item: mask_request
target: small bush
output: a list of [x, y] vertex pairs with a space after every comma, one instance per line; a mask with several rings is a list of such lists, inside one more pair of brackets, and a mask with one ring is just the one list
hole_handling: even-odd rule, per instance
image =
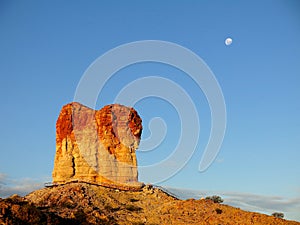
[[280, 219], [284, 218], [284, 214], [280, 212], [275, 212], [271, 215], [277, 218], [282, 218]]
[[211, 200], [215, 203], [222, 203], [223, 201], [223, 200], [220, 196], [214, 195], [215, 196], [210, 196], [206, 197], [206, 199]]
[[217, 214], [221, 214], [222, 212], [222, 210], [218, 208], [215, 210]]

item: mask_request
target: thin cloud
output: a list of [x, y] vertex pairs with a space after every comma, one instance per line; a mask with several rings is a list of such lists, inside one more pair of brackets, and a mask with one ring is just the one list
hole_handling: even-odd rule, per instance
[[5, 184], [5, 182], [4, 182], [6, 178], [6, 175], [2, 173], [0, 173], [0, 185], [3, 184]]
[[269, 196], [259, 195], [244, 193], [235, 193], [225, 192], [220, 194], [226, 196], [226, 201], [229, 202], [239, 202], [243, 200], [243, 202], [251, 206], [255, 206], [261, 208], [261, 209], [280, 210], [288, 210], [292, 209], [296, 207], [300, 207], [300, 197], [290, 198], [286, 198], [279, 196]]
[[14, 194], [19, 194], [17, 195], [23, 196], [33, 191], [41, 188], [45, 185], [43, 181], [30, 178], [14, 179], [10, 178], [6, 175], [2, 173], [0, 173], [0, 196], [1, 198], [5, 198]]
[[225, 193], [219, 193], [224, 196], [224, 199], [227, 204], [247, 210], [251, 211], [255, 211], [271, 215], [270, 214], [274, 212], [282, 212], [285, 214], [285, 218], [292, 220], [300, 221], [300, 217], [299, 213], [300, 209], [300, 198], [299, 196], [291, 198], [287, 198], [279, 196], [269, 196], [259, 195], [244, 193], [229, 193], [223, 192]]

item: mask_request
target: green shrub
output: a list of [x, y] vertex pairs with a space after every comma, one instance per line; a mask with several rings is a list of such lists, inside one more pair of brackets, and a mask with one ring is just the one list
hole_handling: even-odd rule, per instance
[[276, 212], [272, 213], [272, 217], [273, 216], [277, 218], [282, 218], [280, 219], [284, 218], [284, 214], [280, 212]]
[[222, 203], [223, 201], [223, 200], [220, 196], [214, 195], [212, 196], [205, 197], [207, 198], [205, 199], [211, 200], [215, 203]]

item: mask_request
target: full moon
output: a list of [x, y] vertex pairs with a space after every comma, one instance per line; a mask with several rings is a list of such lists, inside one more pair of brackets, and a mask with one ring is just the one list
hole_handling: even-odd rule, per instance
[[231, 38], [227, 38], [225, 41], [225, 45], [227, 45], [227, 46], [231, 45], [233, 40]]

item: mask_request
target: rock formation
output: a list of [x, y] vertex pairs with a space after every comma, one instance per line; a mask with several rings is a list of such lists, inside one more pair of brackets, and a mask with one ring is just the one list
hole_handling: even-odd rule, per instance
[[61, 111], [56, 124], [56, 152], [54, 164], [53, 177], [53, 183], [62, 183], [75, 180], [99, 183], [122, 185], [138, 185], [138, 176], [136, 156], [135, 151], [138, 147], [142, 130], [141, 119], [135, 110], [131, 108], [117, 104], [108, 105], [99, 110], [94, 110], [78, 103], [71, 103], [64, 106]]

